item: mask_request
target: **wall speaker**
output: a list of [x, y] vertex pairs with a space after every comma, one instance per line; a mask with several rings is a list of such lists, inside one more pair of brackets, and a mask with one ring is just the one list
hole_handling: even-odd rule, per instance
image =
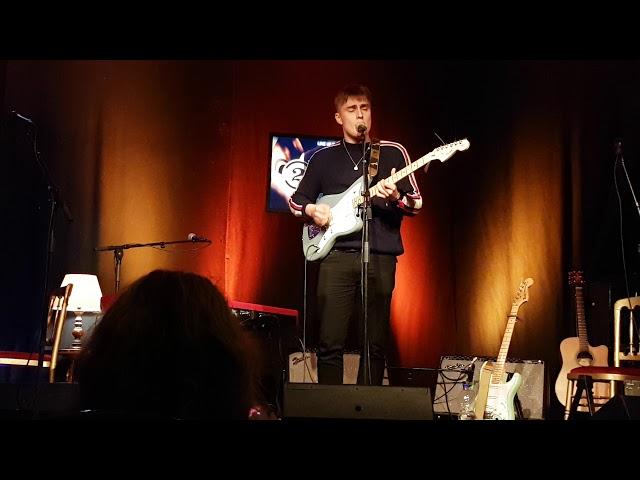
[[288, 418], [372, 419], [397, 420], [431, 420], [433, 416], [430, 390], [426, 388], [394, 387], [386, 386], [334, 385], [326, 385], [307, 383], [288, 383], [285, 387], [283, 417]]
[[[473, 381], [479, 380], [481, 366], [486, 361], [495, 361], [497, 357], [447, 356], [442, 356], [440, 362], [440, 369], [434, 394], [433, 411], [437, 413], [458, 415], [459, 411], [459, 406], [456, 400], [462, 389], [462, 385], [467, 379], [467, 374], [459, 370], [467, 370], [473, 373]], [[522, 377], [523, 382], [518, 391], [517, 396], [520, 402], [524, 419], [543, 419], [545, 403], [545, 369], [543, 360], [531, 360], [507, 359], [504, 370], [508, 373], [518, 372]], [[473, 367], [469, 365], [474, 358]]]

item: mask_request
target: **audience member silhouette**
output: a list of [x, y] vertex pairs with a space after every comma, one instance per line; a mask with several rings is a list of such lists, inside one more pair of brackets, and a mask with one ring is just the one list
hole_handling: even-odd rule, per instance
[[115, 302], [96, 326], [78, 362], [77, 372], [83, 407], [96, 415], [169, 419], [247, 419], [255, 401], [256, 369], [253, 342], [241, 328], [220, 291], [209, 279], [193, 273], [156, 270], [134, 282]]

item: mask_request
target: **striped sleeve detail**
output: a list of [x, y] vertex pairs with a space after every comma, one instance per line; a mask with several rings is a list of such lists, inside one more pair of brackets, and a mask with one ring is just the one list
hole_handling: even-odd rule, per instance
[[[396, 204], [402, 211], [410, 215], [414, 215], [418, 213], [422, 207], [422, 197], [413, 173], [411, 173], [407, 177], [413, 190], [404, 194]], [[389, 141], [381, 141], [381, 146], [388, 146], [397, 148], [401, 153], [407, 166], [411, 164], [410, 156], [404, 146], [398, 143]]]
[[[396, 203], [397, 207], [401, 209], [404, 212], [410, 215], [415, 215], [420, 211], [421, 207], [421, 200], [411, 206], [411, 201], [406, 194], [403, 198]], [[417, 207], [414, 205], [420, 205]]]
[[302, 217], [304, 213], [303, 208], [303, 206], [294, 202], [290, 197], [288, 202], [290, 210], [296, 217]]

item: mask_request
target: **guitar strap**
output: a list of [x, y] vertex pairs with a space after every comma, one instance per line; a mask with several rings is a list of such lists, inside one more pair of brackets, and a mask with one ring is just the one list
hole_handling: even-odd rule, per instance
[[370, 180], [377, 175], [378, 171], [378, 166], [380, 154], [380, 139], [371, 139], [371, 151], [369, 164], [368, 169], [368, 174]]

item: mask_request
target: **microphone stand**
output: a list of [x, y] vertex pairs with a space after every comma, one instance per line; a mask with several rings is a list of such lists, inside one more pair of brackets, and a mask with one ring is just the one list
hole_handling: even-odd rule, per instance
[[631, 191], [636, 209], [640, 217], [640, 206], [637, 199], [628, 173], [625, 165], [624, 160], [622, 153], [622, 143], [619, 139], [615, 144], [616, 154], [620, 159], [625, 175]]
[[43, 364], [46, 339], [48, 307], [49, 299], [49, 277], [53, 263], [53, 259], [55, 251], [55, 223], [56, 213], [59, 207], [62, 207], [66, 219], [69, 223], [74, 221], [69, 208], [61, 194], [59, 187], [55, 184], [47, 167], [40, 157], [40, 153], [37, 147], [37, 126], [34, 122], [28, 121], [34, 130], [33, 147], [35, 160], [41, 171], [47, 185], [49, 209], [47, 233], [46, 256], [44, 278], [44, 286], [41, 309], [41, 327], [39, 343], [39, 352], [37, 366], [38, 376]]
[[[38, 369], [43, 365], [47, 326], [47, 322], [49, 298], [49, 276], [51, 271], [55, 249], [55, 220], [58, 207], [62, 205], [65, 217], [69, 222], [74, 221], [66, 204], [62, 198], [59, 190], [55, 184], [51, 181], [47, 170], [43, 168], [47, 183], [49, 210], [47, 233], [46, 256], [44, 279], [44, 286], [41, 310], [41, 327], [39, 344]], [[42, 165], [40, 161], [37, 162]]]
[[[617, 139], [614, 144], [615, 148], [616, 158], [619, 158], [625, 174], [626, 179], [633, 197], [633, 201], [640, 217], [640, 206], [636, 197], [624, 160], [622, 152], [622, 139]], [[633, 308], [631, 308], [631, 301], [629, 296], [629, 310], [630, 314], [629, 331], [629, 355], [634, 355], [634, 341], [633, 337], [634, 333], [634, 325], [635, 321]], [[627, 295], [630, 295], [629, 291], [627, 285]], [[626, 267], [625, 269], [625, 276], [626, 274]]]
[[46, 255], [40, 314], [40, 333], [38, 345], [38, 357], [37, 361], [33, 417], [37, 418], [39, 414], [39, 405], [38, 398], [39, 394], [40, 374], [43, 367], [46, 338], [49, 297], [49, 278], [55, 250], [55, 220], [58, 207], [62, 206], [65, 217], [69, 223], [74, 221], [69, 208], [61, 194], [60, 190], [53, 180], [48, 168], [41, 158], [37, 145], [37, 138], [38, 128], [35, 122], [13, 111], [14, 115], [27, 123], [32, 129], [26, 130], [29, 137], [33, 132], [33, 148], [34, 158], [42, 174], [47, 185], [49, 209], [47, 232]]
[[368, 331], [368, 278], [369, 256], [369, 221], [372, 215], [371, 208], [371, 201], [368, 183], [368, 169], [369, 161], [366, 157], [366, 137], [363, 132], [363, 147], [362, 180], [364, 201], [362, 205], [362, 218], [363, 222], [362, 239], [361, 264], [361, 292], [362, 302], [363, 324], [364, 347], [363, 356], [363, 377], [364, 385], [371, 385], [370, 346]]
[[121, 267], [124, 254], [124, 250], [135, 248], [150, 247], [160, 246], [162, 248], [168, 245], [191, 243], [203, 243], [212, 244], [211, 240], [205, 239], [194, 239], [190, 240], [180, 240], [174, 241], [154, 242], [141, 244], [137, 243], [107, 246], [94, 248], [94, 251], [98, 252], [103, 251], [114, 251], [115, 281], [115, 292], [118, 293], [120, 286]]

